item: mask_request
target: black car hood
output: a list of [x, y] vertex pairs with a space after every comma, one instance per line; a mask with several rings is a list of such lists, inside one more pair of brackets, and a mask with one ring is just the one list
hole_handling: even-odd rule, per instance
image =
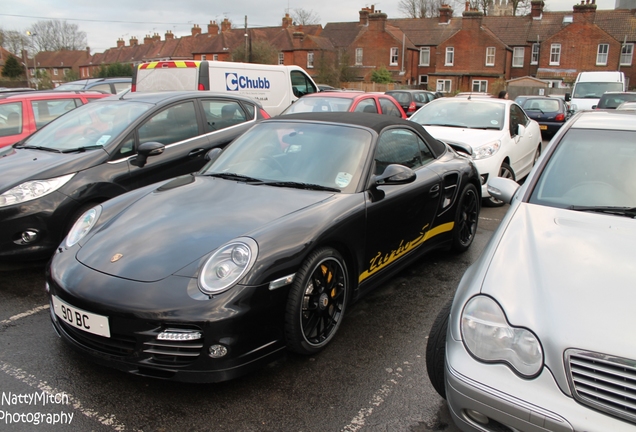
[[9, 147], [0, 149], [0, 193], [29, 180], [40, 180], [53, 178], [80, 171], [101, 163], [109, 156], [104, 150], [97, 149], [79, 153], [69, 153], [65, 154], [40, 150], [20, 149]]
[[[279, 218], [329, 198], [333, 193], [260, 185], [254, 185], [211, 177], [187, 176], [175, 179], [154, 190], [105, 223], [78, 251], [77, 258], [83, 264], [98, 271], [114, 276], [144, 282], [151, 282], [163, 279], [236, 237], [244, 236]], [[115, 262], [110, 261], [117, 253], [122, 256]]]

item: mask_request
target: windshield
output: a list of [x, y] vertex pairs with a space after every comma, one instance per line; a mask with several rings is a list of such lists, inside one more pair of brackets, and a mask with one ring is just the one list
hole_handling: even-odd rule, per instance
[[574, 92], [572, 98], [586, 98], [599, 99], [605, 92], [614, 91], [623, 91], [623, 84], [619, 82], [582, 82], [575, 84]]
[[418, 123], [424, 126], [435, 126], [458, 127], [477, 129], [490, 129], [501, 130], [504, 124], [505, 118], [506, 104], [482, 100], [470, 100], [462, 98], [447, 98], [434, 100], [423, 107], [410, 117], [410, 120]]
[[335, 97], [331, 98], [327, 97], [310, 97], [306, 98], [301, 98], [288, 107], [284, 112], [284, 114], [312, 112], [348, 112], [353, 100], [348, 98], [339, 98]]
[[604, 207], [620, 207], [631, 208], [636, 207], [636, 132], [582, 129], [570, 129], [559, 144], [540, 177], [533, 191], [530, 202], [540, 204], [564, 208], [597, 206]]
[[244, 181], [254, 184], [263, 184], [263, 182], [281, 182], [277, 186], [295, 186], [284, 182], [292, 182], [329, 188], [348, 193], [354, 193], [359, 182], [366, 158], [369, 153], [373, 135], [367, 130], [356, 127], [329, 124], [296, 122], [269, 122], [256, 125], [225, 149], [214, 163], [200, 172], [204, 175], [231, 174], [244, 177]]
[[105, 146], [112, 141], [129, 125], [153, 106], [149, 104], [117, 100], [95, 102], [81, 106], [56, 119], [38, 131], [21, 144], [25, 147], [34, 147], [65, 151], [83, 148], [97, 148]]
[[544, 113], [547, 112], [559, 112], [559, 104], [558, 100], [554, 99], [549, 99], [529, 99], [524, 102], [523, 107], [524, 111], [540, 111]]

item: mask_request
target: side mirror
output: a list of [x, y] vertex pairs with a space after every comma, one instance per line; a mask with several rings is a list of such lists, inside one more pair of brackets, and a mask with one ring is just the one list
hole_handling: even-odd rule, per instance
[[517, 131], [517, 135], [520, 137], [523, 136], [526, 130], [526, 127], [524, 125], [520, 124], [519, 123]]
[[488, 181], [487, 188], [488, 193], [493, 197], [506, 203], [510, 204], [520, 185], [511, 179], [499, 177], [493, 177]]
[[565, 94], [564, 98], [566, 102], [572, 101], [571, 100], [571, 94], [569, 93], [565, 93]]
[[214, 162], [219, 156], [222, 153], [223, 149], [217, 147], [208, 151], [205, 156], [205, 160], [210, 164]]
[[132, 164], [141, 168], [145, 165], [149, 156], [159, 155], [163, 153], [165, 149], [165, 145], [158, 142], [147, 142], [140, 145], [138, 149], [136, 158], [131, 160], [131, 164]]
[[597, 109], [597, 105], [592, 105], [591, 109]]
[[415, 172], [411, 169], [403, 165], [395, 164], [390, 164], [385, 169], [383, 173], [374, 177], [374, 181], [375, 185], [395, 185], [411, 183], [415, 180], [416, 176]]

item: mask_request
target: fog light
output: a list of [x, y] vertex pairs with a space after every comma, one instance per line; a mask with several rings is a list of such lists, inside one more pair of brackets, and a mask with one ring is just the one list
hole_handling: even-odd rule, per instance
[[21, 235], [22, 243], [26, 244], [31, 243], [37, 240], [38, 238], [38, 232], [34, 230], [25, 230]]
[[220, 358], [226, 355], [228, 351], [226, 347], [222, 345], [218, 344], [214, 345], [211, 345], [209, 349], [209, 353], [210, 357], [215, 358]]
[[467, 416], [474, 421], [480, 424], [485, 425], [489, 423], [489, 418], [485, 415], [477, 411], [469, 409], [465, 410], [464, 410]]
[[197, 331], [189, 330], [171, 329], [167, 329], [159, 334], [157, 337], [158, 340], [179, 341], [183, 341], [196, 340], [202, 338], [201, 332]]

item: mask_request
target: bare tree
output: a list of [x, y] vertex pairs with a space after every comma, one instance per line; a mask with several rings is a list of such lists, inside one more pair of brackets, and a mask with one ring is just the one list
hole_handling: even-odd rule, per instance
[[400, 0], [398, 4], [398, 10], [404, 14], [408, 18], [430, 18], [439, 16], [439, 7], [447, 2], [440, 0]]
[[317, 13], [312, 10], [308, 10], [300, 8], [295, 10], [291, 14], [292, 19], [296, 25], [312, 25], [320, 23], [320, 17]]
[[30, 28], [31, 36], [35, 50], [39, 51], [79, 50], [85, 48], [87, 44], [86, 33], [79, 30], [77, 25], [67, 23], [66, 21], [52, 20], [47, 21], [39, 21]]
[[30, 41], [27, 36], [26, 33], [13, 30], [4, 31], [4, 42], [2, 46], [10, 52], [20, 58], [22, 57], [22, 49], [30, 49]]

